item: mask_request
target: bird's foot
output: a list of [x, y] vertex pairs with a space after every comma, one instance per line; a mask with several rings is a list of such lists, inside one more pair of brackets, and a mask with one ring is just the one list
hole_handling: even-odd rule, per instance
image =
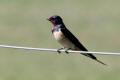
[[65, 50], [65, 53], [69, 54], [68, 50], [71, 50], [71, 48], [67, 48], [69, 49]]
[[60, 54], [61, 53], [60, 49], [61, 50], [65, 48], [61, 48], [56, 51]]

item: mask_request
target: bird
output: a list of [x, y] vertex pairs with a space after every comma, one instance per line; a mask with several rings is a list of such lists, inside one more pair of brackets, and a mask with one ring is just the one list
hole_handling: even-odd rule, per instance
[[[51, 31], [54, 36], [54, 38], [65, 48], [62, 48], [58, 49], [59, 54], [60, 52], [60, 50], [63, 49], [68, 49], [64, 52], [69, 53], [66, 51], [71, 50], [80, 51], [78, 50], [83, 51], [88, 51], [81, 43], [67, 28], [64, 23], [62, 18], [61, 17], [57, 15], [54, 15], [46, 19], [49, 21], [53, 24], [52, 30]], [[81, 54], [90, 58], [104, 65], [106, 65], [106, 64], [99, 60], [92, 54], [91, 53], [83, 54], [81, 52]]]

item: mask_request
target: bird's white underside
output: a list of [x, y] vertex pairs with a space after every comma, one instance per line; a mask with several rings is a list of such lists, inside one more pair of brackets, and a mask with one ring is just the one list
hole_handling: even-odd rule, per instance
[[68, 48], [75, 49], [75, 45], [67, 38], [64, 36], [60, 29], [57, 31], [53, 32], [53, 34], [55, 38], [64, 48]]

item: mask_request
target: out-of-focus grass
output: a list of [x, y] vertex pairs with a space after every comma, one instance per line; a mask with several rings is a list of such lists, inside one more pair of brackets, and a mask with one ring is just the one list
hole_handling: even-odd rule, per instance
[[[99, 51], [116, 52], [120, 52], [119, 48], [120, 46], [120, 39], [119, 35], [120, 33], [119, 29], [120, 23], [120, 9], [119, 11], [120, 4], [119, 6], [120, 1], [118, 0], [99, 0], [101, 1], [93, 0], [39, 0], [0, 0], [0, 44], [16, 45], [21, 46], [39, 47], [44, 48], [60, 48], [61, 46], [56, 42], [51, 33], [51, 31], [52, 25], [45, 19], [53, 15], [58, 15], [62, 16], [66, 25], [80, 40], [90, 51]], [[119, 80], [120, 78], [119, 74], [120, 74], [119, 68], [120, 66], [119, 61], [118, 63], [120, 57], [119, 56], [101, 55], [96, 55], [99, 59], [108, 64], [108, 66], [103, 66], [100, 64], [81, 55], [77, 54], [70, 54], [68, 55], [64, 54], [60, 54], [60, 55], [50, 52], [46, 52], [32, 51], [22, 50], [10, 49], [0, 48], [0, 80], [56, 80], [92, 80], [111, 80], [116, 79], [114, 80]]]

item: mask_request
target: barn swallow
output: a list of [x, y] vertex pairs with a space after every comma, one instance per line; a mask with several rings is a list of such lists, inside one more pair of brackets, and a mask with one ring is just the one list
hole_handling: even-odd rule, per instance
[[[62, 18], [60, 16], [54, 15], [56, 16], [51, 16], [51, 17], [47, 19], [53, 24], [52, 33], [57, 41], [65, 48], [67, 48], [66, 53], [68, 53], [67, 50], [72, 49], [70, 50], [80, 51], [78, 50], [84, 51], [88, 51], [80, 42], [72, 33], [68, 30], [63, 22]], [[94, 55], [89, 53], [90, 54], [81, 54], [88, 57], [104, 65], [106, 65], [106, 64], [96, 58]], [[58, 49], [58, 52], [61, 52], [59, 50], [61, 49]]]

